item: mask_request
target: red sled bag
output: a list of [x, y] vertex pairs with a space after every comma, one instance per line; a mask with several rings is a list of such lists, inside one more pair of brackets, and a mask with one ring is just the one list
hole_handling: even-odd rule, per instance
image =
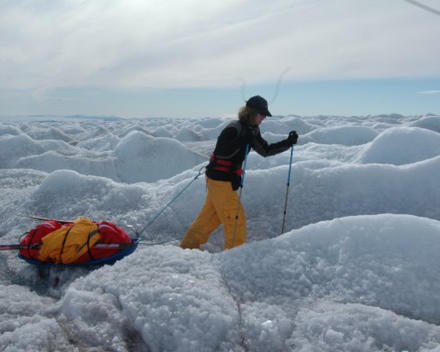
[[56, 221], [46, 221], [38, 225], [34, 228], [30, 230], [27, 234], [20, 242], [20, 246], [24, 246], [26, 247], [19, 250], [20, 254], [24, 257], [29, 259], [38, 260], [38, 255], [42, 242], [42, 238], [52, 232], [61, 228], [62, 224]]
[[[98, 230], [100, 234], [100, 239], [95, 246], [90, 246], [86, 252], [71, 264], [80, 264], [112, 256], [124, 250], [132, 244], [132, 240], [125, 231], [125, 230], [111, 222], [103, 221], [98, 224]], [[37, 258], [42, 245], [42, 239], [49, 234], [63, 227], [70, 227], [75, 224], [72, 222], [59, 222], [55, 220], [48, 220], [38, 225], [27, 233], [20, 241], [20, 255], [25, 258], [42, 262]], [[100, 247], [98, 244], [107, 244], [110, 246]], [[122, 245], [127, 243], [127, 246]]]
[[125, 243], [131, 244], [131, 240], [125, 230], [111, 222], [103, 221], [98, 224], [98, 229], [101, 236], [100, 241], [96, 244], [115, 244], [115, 247], [101, 248], [91, 246], [88, 251], [74, 262], [74, 264], [78, 264], [103, 258], [109, 257], [118, 253], [124, 248], [118, 245]]

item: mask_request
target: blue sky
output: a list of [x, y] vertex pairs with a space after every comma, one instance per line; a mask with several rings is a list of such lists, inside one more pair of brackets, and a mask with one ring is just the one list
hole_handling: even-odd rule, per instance
[[[63, 0], [57, 2], [40, 0], [31, 1], [0, 1], [0, 114], [13, 115], [43, 114], [50, 115], [109, 115], [125, 117], [141, 117], [156, 116], [177, 117], [234, 116], [246, 98], [258, 94], [267, 98], [273, 115], [295, 114], [300, 116], [331, 115], [358, 116], [397, 113], [405, 115], [440, 114], [440, 15], [434, 11], [440, 10], [440, 4], [435, 0], [356, 0], [279, 0], [271, 2], [264, 0], [225, 0], [221, 2], [208, 2], [203, 0], [95, 1]], [[417, 4], [434, 9], [431, 13]]]

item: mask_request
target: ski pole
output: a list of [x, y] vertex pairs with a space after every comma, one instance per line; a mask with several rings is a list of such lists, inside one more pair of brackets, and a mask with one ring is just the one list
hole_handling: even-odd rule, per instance
[[138, 233], [139, 237], [158, 217], [181, 195], [200, 175], [201, 175], [205, 172], [202, 172], [202, 171], [205, 167], [204, 165], [198, 172], [198, 173], [189, 184], [176, 195], [160, 212]]
[[288, 197], [290, 182], [291, 172], [292, 164], [293, 150], [294, 148], [293, 143], [291, 147], [290, 160], [288, 174], [287, 181], [287, 185], [285, 201], [283, 219], [281, 233], [282, 234], [284, 233], [284, 229], [286, 216], [287, 207]]
[[238, 196], [237, 209], [235, 219], [234, 231], [233, 233], [232, 246], [231, 248], [235, 247], [234, 246], [236, 232], [238, 220], [240, 208], [241, 199], [244, 182], [247, 159], [249, 149], [249, 145], [248, 143], [246, 147], [245, 158], [243, 164], [243, 169], [242, 167], [243, 173], [241, 179], [240, 185], [239, 198]]

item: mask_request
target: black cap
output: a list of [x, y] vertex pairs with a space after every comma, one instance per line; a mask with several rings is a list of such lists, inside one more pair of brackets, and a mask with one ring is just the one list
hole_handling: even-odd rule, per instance
[[252, 108], [256, 110], [262, 115], [271, 117], [272, 116], [268, 109], [268, 105], [267, 101], [263, 98], [261, 96], [257, 95], [252, 97], [246, 102], [246, 106]]

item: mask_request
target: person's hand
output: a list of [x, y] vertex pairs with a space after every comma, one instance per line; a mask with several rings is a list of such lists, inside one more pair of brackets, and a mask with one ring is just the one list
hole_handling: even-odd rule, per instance
[[296, 131], [291, 131], [289, 134], [287, 139], [290, 145], [293, 145], [297, 143], [298, 137], [298, 133], [297, 135]]

